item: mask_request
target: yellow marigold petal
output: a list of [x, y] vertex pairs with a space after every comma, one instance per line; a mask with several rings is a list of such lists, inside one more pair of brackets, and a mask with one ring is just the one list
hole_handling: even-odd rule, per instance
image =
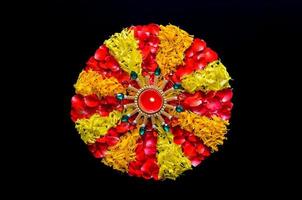
[[112, 96], [117, 93], [125, 93], [125, 89], [118, 81], [115, 77], [112, 77], [104, 79], [103, 78], [100, 74], [92, 70], [88, 70], [90, 71], [83, 71], [81, 72], [75, 85], [74, 86], [77, 94], [81, 94], [81, 95], [85, 96], [93, 94], [97, 94], [99, 96]]
[[218, 145], [222, 145], [224, 140], [226, 139], [225, 135], [227, 132], [227, 125], [229, 125], [229, 122], [220, 118], [216, 116], [214, 116], [211, 118], [199, 115], [189, 111], [186, 111], [179, 114], [178, 119], [179, 124], [182, 129], [192, 132], [202, 140], [204, 144], [212, 149], [212, 151], [218, 151]]
[[84, 96], [94, 94], [95, 90], [95, 83], [102, 80], [102, 77], [97, 72], [91, 71], [82, 71], [79, 75], [77, 82], [74, 84], [75, 90], [76, 93]]
[[109, 78], [105, 79], [104, 79], [101, 81], [96, 83], [95, 88], [96, 94], [99, 96], [113, 96], [118, 93], [125, 93], [126, 90], [125, 89], [118, 81], [116, 78], [112, 77]]
[[140, 137], [137, 129], [136, 129], [131, 132], [128, 133], [120, 138], [119, 142], [115, 145], [109, 148], [102, 162], [107, 165], [112, 167], [117, 170], [124, 172], [128, 172], [128, 166], [130, 162], [135, 160], [136, 156], [136, 152], [135, 152], [137, 145], [137, 141], [139, 137]]
[[202, 70], [198, 70], [190, 74], [186, 75], [181, 78], [181, 84], [184, 89], [188, 92], [190, 93], [194, 93], [195, 91], [200, 90], [204, 92], [213, 91], [217, 91], [230, 87], [229, 82], [231, 78], [228, 73], [225, 66], [219, 61], [215, 61], [210, 63]]
[[173, 142], [173, 136], [170, 132], [166, 133], [162, 129], [158, 129], [158, 135], [157, 148], [159, 153], [157, 155], [157, 159], [159, 167], [159, 178], [162, 179], [170, 179], [174, 180], [181, 174], [185, 171], [193, 168], [191, 166], [191, 162], [183, 153], [181, 147]]
[[121, 33], [116, 33], [109, 38], [109, 39], [104, 42], [107, 47], [108, 49], [109, 47], [110, 52], [116, 59], [119, 63], [122, 69], [130, 74], [132, 70], [133, 71], [140, 75], [141, 73], [142, 56], [139, 49], [138, 45], [138, 41], [135, 39], [134, 35], [134, 31], [129, 29], [123, 29]]
[[96, 139], [100, 138], [100, 137], [105, 135], [110, 128], [116, 126], [119, 120], [121, 119], [122, 115], [120, 112], [116, 111], [112, 111], [109, 115], [108, 117], [103, 117], [97, 114], [92, 115], [90, 118], [86, 119], [78, 119], [76, 122], [76, 126], [75, 126], [78, 132], [81, 136], [81, 139], [86, 143], [94, 143]]
[[170, 25], [164, 26], [160, 25], [161, 30], [160, 31], [158, 35], [158, 36], [160, 40], [159, 49], [156, 58], [158, 64], [164, 76], [172, 71], [175, 71], [177, 66], [184, 63], [183, 62], [185, 49], [186, 51], [190, 46], [193, 41], [193, 36], [190, 35], [185, 31], [177, 27], [178, 26]]

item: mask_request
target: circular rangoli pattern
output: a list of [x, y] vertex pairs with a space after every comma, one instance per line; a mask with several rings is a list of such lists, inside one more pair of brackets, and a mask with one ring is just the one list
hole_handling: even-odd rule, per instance
[[173, 25], [165, 26], [154, 24], [132, 26], [114, 34], [99, 47], [93, 56], [89, 58], [75, 85], [75, 94], [71, 100], [72, 105], [71, 117], [81, 138], [85, 142], [95, 158], [100, 159], [104, 164], [122, 172], [147, 179], [161, 180], [166, 179], [176, 179], [180, 174], [197, 166], [212, 153], [216, 151], [226, 138], [232, 106], [232, 90], [229, 84], [230, 76], [215, 52], [207, 46], [205, 41], [194, 37], [183, 30]]

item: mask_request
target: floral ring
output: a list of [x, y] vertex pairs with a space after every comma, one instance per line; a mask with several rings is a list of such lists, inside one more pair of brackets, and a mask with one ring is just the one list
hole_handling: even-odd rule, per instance
[[93, 56], [89, 59], [85, 68], [80, 74], [74, 86], [76, 95], [72, 97], [71, 117], [81, 138], [88, 146], [94, 157], [100, 159], [103, 163], [129, 175], [158, 180], [169, 179], [175, 179], [185, 171], [197, 166], [213, 152], [218, 151], [218, 147], [226, 138], [232, 106], [232, 90], [229, 84], [231, 78], [215, 52], [206, 45], [205, 41], [192, 36], [174, 25], [165, 26], [153, 24], [141, 26], [132, 26], [114, 34], [99, 47]]

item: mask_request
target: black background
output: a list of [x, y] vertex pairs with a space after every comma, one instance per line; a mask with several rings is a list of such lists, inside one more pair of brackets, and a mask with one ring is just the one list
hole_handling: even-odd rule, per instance
[[[44, 127], [42, 151], [33, 154], [34, 158], [39, 161], [35, 168], [35, 174], [41, 187], [54, 193], [67, 191], [71, 194], [83, 193], [101, 195], [118, 195], [129, 194], [143, 198], [148, 194], [156, 194], [158, 199], [161, 193], [176, 195], [180, 193], [196, 198], [221, 196], [256, 197], [261, 193], [269, 195], [285, 193], [291, 196], [292, 192], [285, 192], [285, 185], [290, 184], [289, 178], [296, 178], [290, 172], [292, 147], [286, 148], [287, 140], [291, 140], [292, 129], [286, 124], [291, 115], [286, 111], [297, 109], [287, 98], [294, 92], [293, 86], [298, 84], [299, 79], [293, 78], [297, 65], [301, 32], [301, 4], [296, 1], [217, 1], [196, 1], [190, 0], [176, 1], [82, 1], [49, 1], [45, 11], [47, 15], [46, 26], [46, 34], [42, 41], [46, 48], [48, 59], [43, 62], [43, 68], [46, 68], [45, 86], [50, 93], [45, 94], [48, 120], [41, 120]], [[73, 85], [87, 60], [102, 43], [106, 39], [123, 28], [133, 25], [147, 24], [152, 22], [165, 25], [169, 23], [176, 25], [197, 37], [204, 39], [210, 47], [216, 51], [234, 80], [230, 83], [234, 89], [234, 105], [228, 139], [218, 153], [214, 154], [201, 165], [179, 177], [176, 181], [147, 181], [122, 174], [102, 164], [92, 157], [78, 135], [70, 118], [70, 99], [74, 93]]]

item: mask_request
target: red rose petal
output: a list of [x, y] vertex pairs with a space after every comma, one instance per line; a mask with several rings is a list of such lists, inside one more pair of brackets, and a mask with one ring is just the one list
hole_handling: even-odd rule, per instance
[[202, 59], [204, 56], [204, 54], [200, 53], [198, 54], [197, 54], [195, 58], [196, 62], [198, 61], [202, 61], [204, 59]]
[[196, 146], [196, 150], [199, 154], [203, 154], [205, 152], [206, 148], [203, 146], [205, 145], [199, 144]]
[[76, 122], [79, 117], [80, 119], [79, 113], [73, 109], [72, 109], [70, 113], [71, 117], [71, 120], [74, 122]]
[[154, 138], [146, 140], [145, 146], [148, 147], [155, 147], [156, 145], [156, 140], [157, 139]]
[[106, 136], [107, 135], [117, 137], [120, 135], [117, 133], [115, 128], [110, 128], [107, 132]]
[[211, 156], [210, 155], [210, 151], [206, 148], [204, 152], [201, 154], [205, 157]]
[[194, 70], [194, 66], [195, 62], [196, 62], [194, 58], [196, 58], [195, 54], [192, 58], [187, 58], [185, 59], [185, 63], [184, 68], [185, 68], [191, 71], [192, 72]]
[[142, 51], [143, 57], [144, 58], [146, 58], [149, 54], [151, 50], [151, 47], [150, 46], [146, 46], [140, 51]]
[[115, 61], [110, 61], [112, 62], [107, 62], [106, 64], [107, 68], [114, 72], [121, 70], [120, 69], [120, 68], [117, 62]]
[[220, 110], [219, 112], [218, 110], [218, 115], [221, 119], [225, 120], [229, 120], [231, 116], [231, 112], [227, 110]]
[[158, 173], [159, 172], [154, 172], [153, 171], [152, 176], [154, 180], [159, 180]]
[[90, 145], [88, 145], [88, 150], [93, 153], [94, 152], [97, 150], [96, 147], [96, 145], [94, 144]]
[[77, 95], [76, 95], [74, 96], [73, 96], [71, 100], [72, 105], [72, 109], [73, 108], [77, 110], [81, 110], [84, 109], [85, 105], [83, 100], [81, 96]]
[[206, 97], [205, 98], [209, 99], [214, 98], [217, 93], [214, 91], [208, 91], [210, 92], [206, 93]]
[[193, 157], [195, 158], [190, 159], [192, 166], [196, 167], [197, 166], [202, 162], [202, 158], [198, 157]]
[[193, 142], [193, 143], [198, 141], [197, 137], [192, 133], [190, 133], [187, 139], [189, 140], [187, 141]]
[[104, 60], [107, 55], [107, 48], [103, 45], [98, 48], [100, 49], [97, 49], [95, 53], [94, 58], [99, 61]]
[[233, 103], [229, 101], [224, 103], [221, 105], [225, 108], [223, 109], [230, 111], [233, 107]]
[[122, 123], [121, 123], [117, 126], [115, 128], [117, 133], [124, 133], [128, 131], [130, 127], [129, 123], [124, 122]]
[[150, 172], [146, 173], [143, 173], [142, 176], [143, 178], [149, 180], [147, 179], [151, 179], [151, 174], [148, 173]]
[[117, 101], [116, 97], [112, 96], [106, 96], [105, 99], [107, 104], [112, 105], [114, 105], [118, 104], [118, 99]]
[[132, 163], [133, 163], [135, 162], [131, 162], [129, 163], [128, 174], [131, 176], [135, 176], [136, 172], [135, 168], [133, 166], [132, 168]]
[[92, 69], [96, 71], [98, 71], [98, 62], [94, 57], [93, 55], [92, 57], [90, 57], [88, 61], [87, 60], [85, 70]]
[[205, 49], [206, 45], [206, 42], [205, 41], [198, 38], [197, 38], [195, 39], [194, 40], [192, 46], [192, 50], [196, 52], [199, 52]]
[[203, 51], [203, 53], [204, 57], [207, 62], [211, 62], [217, 60], [218, 58], [218, 57], [217, 53], [212, 50], [213, 49], [207, 48]]
[[[181, 136], [183, 135], [183, 133], [179, 126], [174, 127], [172, 130], [172, 134], [173, 132], [174, 137]], [[175, 119], [177, 119], [176, 117]]]
[[97, 144], [104, 143], [108, 142], [107, 141], [106, 136], [102, 137], [101, 137], [97, 139], [96, 140]]
[[150, 35], [151, 30], [151, 26], [147, 25], [145, 26], [143, 26], [142, 29], [143, 32], [148, 33], [148, 36], [147, 37], [151, 36]]
[[143, 149], [145, 150], [144, 151], [145, 155], [149, 155], [147, 156], [151, 155], [155, 155], [157, 151], [156, 148], [157, 147], [147, 147]]
[[143, 172], [148, 172], [150, 175], [151, 173], [149, 173], [151, 168], [154, 162], [153, 159], [148, 159], [143, 165], [141, 168], [142, 173]]
[[233, 96], [233, 94], [232, 89], [227, 89], [217, 92], [217, 97], [218, 95], [221, 99], [221, 102], [227, 102], [231, 100]]
[[195, 65], [193, 66], [194, 70], [198, 70], [202, 69], [207, 65], [203, 63], [205, 62], [197, 62], [193, 64]]
[[209, 110], [214, 111], [215, 111], [219, 110], [222, 106], [221, 102], [217, 101], [219, 100], [213, 99], [211, 101], [206, 104], [206, 106]]
[[94, 157], [96, 158], [100, 158], [104, 156], [103, 152], [101, 151], [97, 151], [93, 152]]
[[97, 96], [95, 95], [88, 95], [90, 96], [85, 96], [84, 99], [85, 104], [89, 107], [95, 107], [99, 105], [100, 103], [100, 102]]
[[152, 23], [148, 25], [147, 25], [149, 29], [149, 33], [150, 32], [153, 34], [157, 35], [160, 29], [159, 25]]
[[205, 115], [208, 111], [208, 109], [203, 105], [199, 105], [201, 106], [191, 108], [190, 110], [195, 113], [199, 115]]
[[110, 146], [112, 146], [116, 144], [119, 140], [119, 138], [118, 137], [110, 136], [105, 136], [107, 144]]
[[158, 63], [153, 62], [153, 63], [148, 65], [147, 68], [150, 72], [154, 72], [156, 69], [158, 65], [156, 64]]
[[180, 145], [184, 143], [186, 141], [184, 137], [182, 136], [175, 136], [174, 139], [174, 143]]
[[108, 111], [108, 109], [103, 105], [99, 105], [96, 111], [100, 116], [108, 116], [110, 111]]
[[182, 93], [178, 95], [178, 99], [181, 101], [184, 101], [190, 94], [183, 92], [185, 93]]
[[189, 48], [185, 53], [185, 57], [188, 58], [189, 58], [193, 57], [194, 53], [193, 49], [191, 48]]
[[136, 152], [137, 151], [143, 151], [144, 147], [142, 139], [140, 138], [137, 142]]
[[139, 161], [132, 161], [134, 162], [130, 162], [129, 167], [130, 169], [130, 167], [136, 169], [136, 170], [141, 168], [141, 167], [143, 163]]
[[190, 158], [191, 157], [193, 157], [197, 155], [197, 153], [194, 146], [189, 142], [185, 142], [182, 147], [183, 147], [183, 150], [184, 154]]
[[[99, 62], [98, 65], [100, 68], [103, 68], [99, 70], [105, 69], [104, 70], [108, 69], [107, 64], [104, 62]], [[109, 72], [104, 71], [103, 73], [102, 71], [102, 75], [105, 75]]]
[[183, 103], [187, 106], [192, 107], [196, 107], [202, 104], [202, 102], [201, 98], [195, 97], [197, 96], [193, 96], [191, 97], [187, 97], [184, 101]]
[[134, 166], [133, 168], [131, 164], [135, 162], [131, 162], [129, 166], [129, 170], [128, 171], [129, 175], [134, 176], [140, 177], [142, 174], [142, 172], [141, 171], [134, 168]]
[[141, 31], [137, 31], [137, 35], [140, 40], [145, 40], [150, 36], [150, 32]]
[[178, 69], [175, 73], [176, 76], [181, 78], [182, 76], [192, 73], [193, 69], [188, 67], [189, 68], [182, 68]]
[[136, 152], [136, 159], [137, 161], [141, 161], [145, 160], [146, 156], [145, 158], [145, 154], [144, 151], [140, 151]]
[[94, 157], [96, 158], [100, 158], [104, 157], [107, 150], [107, 147], [103, 145], [98, 145], [98, 147], [96, 151], [94, 152], [93, 153]]

